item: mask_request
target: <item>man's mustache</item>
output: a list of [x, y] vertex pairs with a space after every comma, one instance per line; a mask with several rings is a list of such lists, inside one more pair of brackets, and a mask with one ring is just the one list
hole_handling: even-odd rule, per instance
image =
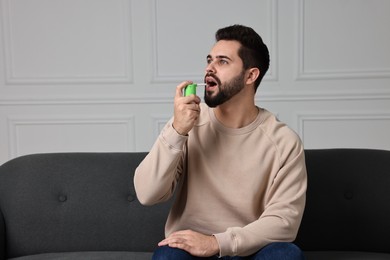
[[211, 77], [218, 83], [216, 84], [221, 85], [221, 81], [220, 80], [215, 74], [211, 73], [207, 73], [205, 76], [204, 80], [206, 83], [206, 79], [207, 77]]

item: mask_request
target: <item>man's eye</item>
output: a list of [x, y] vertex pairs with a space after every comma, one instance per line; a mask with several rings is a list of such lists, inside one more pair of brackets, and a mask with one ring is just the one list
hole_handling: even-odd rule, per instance
[[229, 63], [225, 60], [220, 60], [219, 63], [222, 65], [227, 64]]

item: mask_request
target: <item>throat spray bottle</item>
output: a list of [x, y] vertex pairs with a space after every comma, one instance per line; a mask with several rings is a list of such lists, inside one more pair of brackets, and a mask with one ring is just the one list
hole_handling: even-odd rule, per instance
[[184, 92], [184, 96], [188, 96], [192, 94], [196, 95], [196, 92], [197, 86], [204, 86], [207, 84], [201, 83], [192, 83], [194, 84], [190, 84], [185, 87]]

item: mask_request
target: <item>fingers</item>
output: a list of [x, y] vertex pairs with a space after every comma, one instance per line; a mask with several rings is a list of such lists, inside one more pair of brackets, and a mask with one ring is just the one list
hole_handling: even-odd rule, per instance
[[186, 243], [188, 239], [187, 237], [188, 237], [190, 231], [182, 230], [184, 231], [178, 231], [173, 233], [169, 236], [157, 244], [160, 246], [168, 245], [172, 247], [177, 247], [180, 245], [186, 244]]
[[192, 81], [183, 81], [183, 82], [179, 84], [176, 88], [176, 97], [182, 97], [183, 95], [183, 90], [187, 85], [192, 84]]
[[176, 93], [174, 103], [174, 117], [173, 126], [176, 131], [180, 134], [184, 136], [188, 134], [191, 129], [192, 129], [200, 114], [200, 105], [199, 105], [201, 101], [199, 97], [195, 95], [191, 95], [183, 98], [183, 88], [192, 83], [191, 81], [185, 81], [181, 83], [176, 87]]
[[162, 246], [168, 246], [182, 249], [186, 251], [195, 256], [206, 257], [214, 255], [219, 252], [219, 246], [214, 236], [206, 235], [190, 230], [184, 230], [178, 231], [173, 233], [163, 240], [157, 245]]
[[186, 107], [188, 109], [196, 112], [200, 112], [200, 105], [194, 102], [193, 103], [187, 104]]
[[[183, 82], [179, 84], [176, 88], [176, 91], [175, 98], [183, 97], [183, 89], [190, 84], [194, 83], [191, 81], [183, 81]], [[201, 102], [200, 98], [196, 95], [191, 95], [187, 97], [186, 98], [186, 103], [194, 102], [199, 104]]]

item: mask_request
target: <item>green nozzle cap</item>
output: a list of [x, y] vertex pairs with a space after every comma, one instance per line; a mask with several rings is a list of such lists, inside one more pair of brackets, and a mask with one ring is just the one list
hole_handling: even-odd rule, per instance
[[196, 92], [197, 84], [190, 84], [189, 86], [188, 84], [184, 90], [184, 96], [188, 96], [192, 94], [196, 95]]

